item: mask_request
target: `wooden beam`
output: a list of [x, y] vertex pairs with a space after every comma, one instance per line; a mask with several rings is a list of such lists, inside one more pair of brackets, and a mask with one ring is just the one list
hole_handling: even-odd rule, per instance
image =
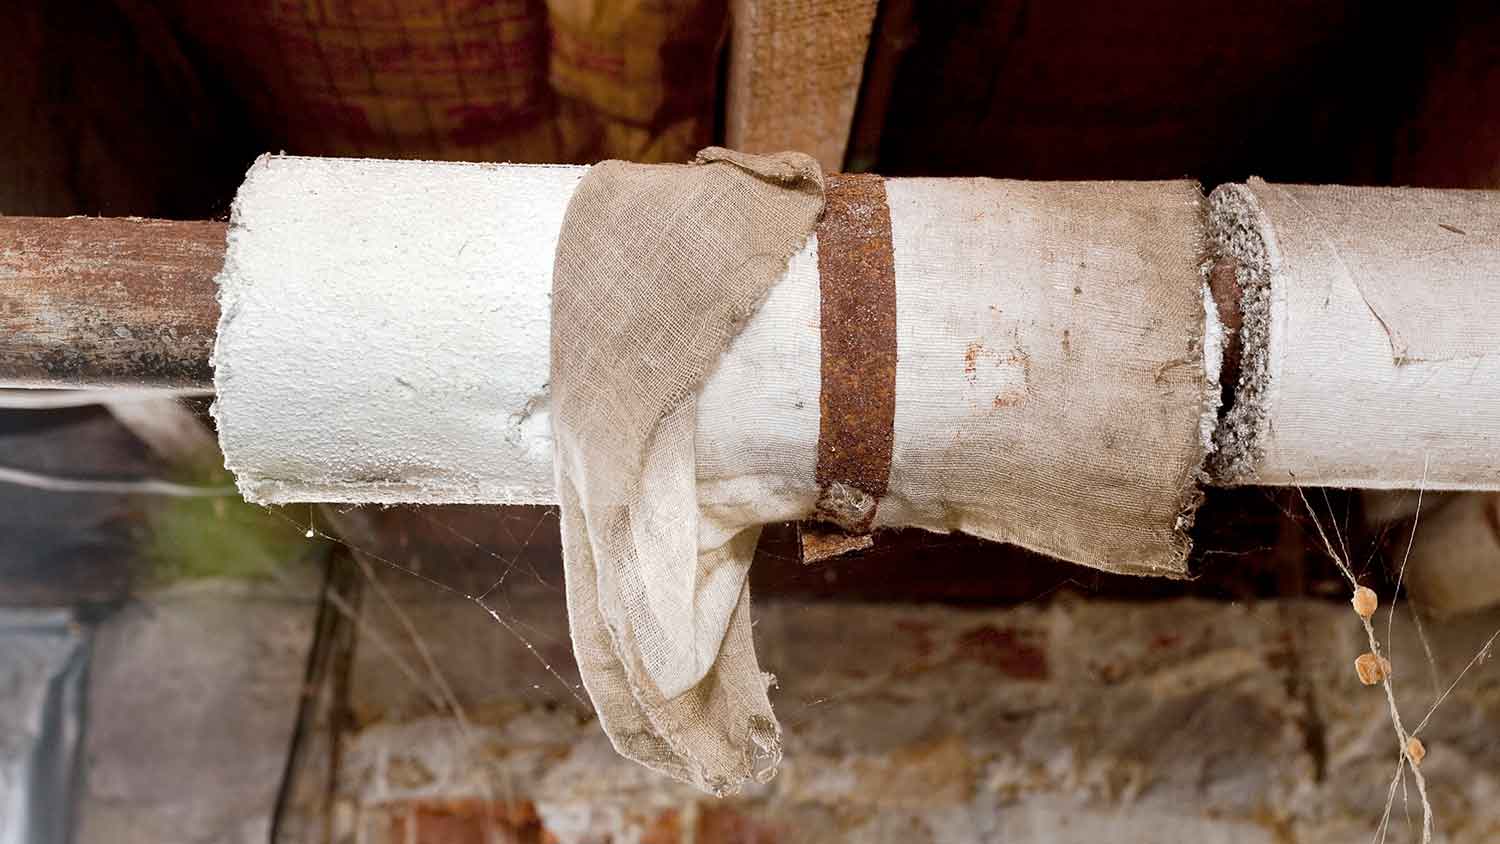
[[851, 123], [844, 167], [853, 172], [879, 172], [881, 140], [894, 95], [898, 72], [909, 50], [915, 46], [918, 34], [914, 18], [917, 0], [881, 0], [872, 30], [855, 112]]
[[726, 112], [727, 145], [748, 152], [766, 153], [784, 150], [800, 150], [814, 156], [826, 171], [842, 170], [876, 10], [877, 0], [734, 0], [731, 7], [732, 20]]
[[0, 217], [0, 386], [47, 387], [117, 386], [211, 387], [212, 371], [209, 362], [219, 315], [214, 279], [224, 262], [226, 223], [207, 221], [184, 222], [130, 218], [60, 218]]

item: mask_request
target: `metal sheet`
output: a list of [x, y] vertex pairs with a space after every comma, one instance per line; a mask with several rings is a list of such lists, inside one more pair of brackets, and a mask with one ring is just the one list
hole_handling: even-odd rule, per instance
[[71, 839], [73, 811], [78, 773], [78, 754], [83, 727], [85, 678], [89, 652], [89, 635], [66, 610], [0, 610], [0, 844], [65, 844]]

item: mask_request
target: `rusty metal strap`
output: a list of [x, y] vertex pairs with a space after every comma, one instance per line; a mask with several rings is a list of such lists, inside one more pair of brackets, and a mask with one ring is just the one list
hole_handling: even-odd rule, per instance
[[869, 531], [879, 500], [887, 491], [892, 453], [897, 359], [895, 279], [890, 217], [884, 181], [879, 176], [832, 174], [825, 180], [825, 211], [817, 227], [821, 306], [821, 370], [820, 425], [816, 479], [821, 491], [816, 517], [854, 533]]

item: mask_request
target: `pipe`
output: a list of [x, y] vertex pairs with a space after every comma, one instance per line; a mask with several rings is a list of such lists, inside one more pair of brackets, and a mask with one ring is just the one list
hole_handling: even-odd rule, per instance
[[186, 222], [133, 218], [45, 218], [0, 216], [0, 386], [42, 388], [114, 387], [211, 388], [212, 382], [211, 354], [219, 312], [214, 279], [223, 265], [227, 224], [212, 221]]
[[[214, 382], [210, 359], [219, 312], [215, 279], [223, 265], [228, 224], [216, 221], [172, 221], [146, 218], [42, 217], [0, 216], [0, 373], [0, 388], [69, 389], [142, 387], [211, 390]], [[1210, 286], [1229, 341], [1225, 350], [1224, 383], [1232, 386], [1238, 378], [1239, 287], [1234, 278], [1235, 259], [1227, 257], [1214, 264]]]
[[1217, 430], [1218, 447], [1210, 471], [1223, 484], [1338, 486], [1358, 488], [1500, 489], [1500, 269], [1500, 191], [1281, 185], [1253, 179], [1220, 187], [1210, 196], [1210, 246], [1223, 261], [1234, 261], [1234, 280], [1242, 290], [1240, 369], [1233, 402]]
[[[1489, 489], [1500, 487], [1500, 471], [1492, 463], [1497, 429], [1482, 429], [1494, 414], [1500, 387], [1489, 375], [1497, 365], [1487, 340], [1459, 337], [1471, 346], [1437, 360], [1422, 346], [1407, 348], [1394, 331], [1413, 322], [1408, 314], [1392, 327], [1379, 321], [1380, 289], [1344, 278], [1329, 289], [1370, 307], [1317, 311], [1308, 291], [1325, 277], [1324, 270], [1266, 263], [1298, 260], [1314, 223], [1289, 215], [1307, 212], [1324, 192], [1358, 189], [1298, 188], [1301, 205], [1282, 201], [1269, 185], [1222, 188], [1214, 203], [1228, 209], [1226, 196], [1259, 198], [1259, 212], [1226, 211], [1207, 278], [1227, 340], [1221, 378], [1228, 407], [1215, 435], [1223, 459], [1209, 466], [1210, 483], [1300, 484]], [[119, 387], [205, 388], [212, 386], [211, 354], [219, 315], [215, 279], [224, 263], [227, 225], [214, 221], [185, 222], [141, 219], [0, 217], [0, 386], [40, 388]], [[1381, 209], [1393, 202], [1409, 210], [1399, 219], [1368, 216], [1365, 223], [1345, 221], [1341, 236], [1402, 246], [1419, 222], [1426, 242], [1450, 237], [1471, 267], [1492, 266], [1500, 246], [1484, 218], [1496, 201], [1497, 192], [1395, 190], [1372, 198]], [[1310, 331], [1376, 338], [1391, 348], [1388, 366], [1323, 369], [1296, 349], [1329, 354], [1341, 347], [1307, 340]], [[1452, 266], [1429, 257], [1414, 264], [1448, 271], [1413, 283], [1435, 286], [1434, 296], [1467, 298], [1474, 314], [1494, 306], [1491, 293], [1463, 287]], [[1345, 423], [1372, 415], [1390, 414], [1401, 425], [1385, 440], [1336, 443], [1330, 452], [1319, 446]], [[1275, 368], [1242, 375], [1240, 366], [1275, 344]], [[504, 412], [522, 418], [546, 407], [544, 389]], [[1232, 245], [1238, 230], [1259, 246], [1250, 267]], [[533, 222], [490, 227], [556, 242]], [[379, 162], [394, 172], [420, 173], [423, 166], [464, 167], [483, 173], [488, 167]], [[1241, 314], [1264, 307], [1272, 321], [1255, 318], [1241, 331]], [[1369, 449], [1402, 456], [1394, 468]], [[471, 203], [476, 219], [486, 215], [484, 202]], [[1438, 462], [1420, 455], [1427, 449], [1440, 449]], [[1378, 396], [1388, 407], [1370, 408], [1370, 396]], [[1336, 463], [1346, 460], [1359, 464], [1344, 472]], [[584, 168], [531, 168], [556, 173]], [[1411, 262], [1390, 265], [1410, 274]], [[1445, 474], [1443, 466], [1471, 462]], [[316, 358], [296, 364], [316, 368]], [[1404, 407], [1388, 406], [1398, 395]]]

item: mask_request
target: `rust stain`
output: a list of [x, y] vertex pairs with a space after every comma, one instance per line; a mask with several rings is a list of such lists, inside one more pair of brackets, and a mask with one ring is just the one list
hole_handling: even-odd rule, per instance
[[[896, 364], [896, 320], [894, 264], [890, 217], [884, 180], [878, 176], [831, 174], [825, 181], [825, 212], [818, 224], [822, 357], [818, 454], [815, 476], [824, 498], [819, 503], [819, 517], [855, 533], [869, 531], [879, 500], [887, 492], [894, 433]], [[852, 491], [871, 505], [855, 513], [833, 501], [850, 499]]]
[[803, 564], [812, 564], [853, 552], [870, 548], [874, 543], [873, 536], [867, 533], [851, 534], [821, 522], [798, 522], [798, 532]]
[[967, 344], [964, 355], [964, 371], [967, 382], [974, 387], [980, 387], [980, 358], [990, 359], [996, 367], [1019, 367], [1021, 378], [1021, 384], [1007, 384], [990, 400], [991, 408], [998, 409], [1019, 405], [1024, 402], [1029, 391], [1031, 363], [1031, 356], [1019, 346], [1002, 355], [987, 348], [982, 341], [972, 341]]
[[54, 387], [132, 384], [203, 387], [212, 381], [209, 360], [219, 314], [214, 280], [224, 260], [226, 225], [218, 222], [182, 222], [134, 219], [0, 217], [0, 244], [11, 248], [0, 249], [0, 356], [0, 378], [11, 384]]
[[1036, 641], [1039, 637], [1033, 634], [1019, 632], [1012, 628], [999, 628], [993, 625], [983, 625], [965, 632], [958, 641], [959, 656], [997, 669], [1009, 677], [1026, 680], [1044, 680], [1050, 675], [1045, 651]]
[[1030, 355], [1018, 348], [1010, 353], [1005, 362], [1011, 365], [1020, 365], [1022, 372], [1022, 382], [1018, 388], [1014, 388], [1004, 391], [997, 395], [993, 401], [992, 406], [997, 409], [1017, 405], [1023, 403], [1029, 392], [1031, 361]]

